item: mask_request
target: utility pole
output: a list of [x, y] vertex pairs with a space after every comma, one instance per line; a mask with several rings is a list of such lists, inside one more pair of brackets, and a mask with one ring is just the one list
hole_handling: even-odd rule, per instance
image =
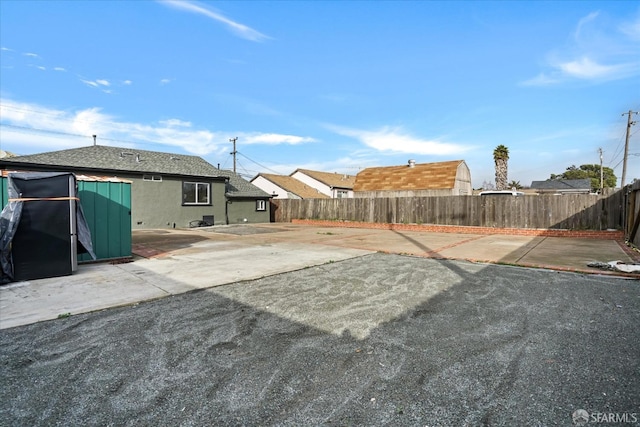
[[623, 168], [621, 182], [621, 187], [624, 187], [626, 182], [626, 173], [627, 165], [628, 151], [629, 141], [631, 126], [637, 123], [631, 119], [633, 114], [639, 114], [631, 110], [626, 113], [621, 114], [624, 115], [628, 115], [628, 119], [626, 133], [626, 137], [624, 153], [623, 162]]
[[600, 166], [600, 194], [604, 193], [603, 192], [603, 152], [602, 148], [599, 148]]
[[235, 174], [236, 170], [236, 156], [237, 152], [236, 147], [236, 142], [238, 138], [236, 137], [228, 139], [231, 142], [233, 142], [233, 150], [230, 154], [234, 155], [233, 156], [233, 171]]

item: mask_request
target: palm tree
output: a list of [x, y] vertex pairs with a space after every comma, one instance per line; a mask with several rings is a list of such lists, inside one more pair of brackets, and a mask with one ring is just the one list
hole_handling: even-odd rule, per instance
[[511, 189], [516, 188], [514, 189], [519, 190], [523, 188], [519, 181], [512, 180], [508, 185], [508, 188]]
[[493, 154], [495, 165], [495, 172], [496, 190], [503, 190], [507, 189], [507, 177], [508, 167], [507, 163], [509, 158], [509, 151], [507, 147], [503, 145], [498, 145], [494, 151]]

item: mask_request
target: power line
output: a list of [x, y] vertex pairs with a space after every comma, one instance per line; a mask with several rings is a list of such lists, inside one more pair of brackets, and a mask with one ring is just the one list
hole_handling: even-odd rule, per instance
[[280, 173], [276, 171], [257, 162], [251, 159], [242, 153], [240, 152], [238, 152], [238, 154], [250, 161], [259, 166], [267, 170], [276, 174], [280, 174]]
[[623, 144], [625, 137], [626, 131], [627, 130], [623, 131], [618, 140], [618, 143], [615, 149], [610, 161], [609, 160], [609, 165], [611, 165], [616, 159], [622, 153], [624, 145]]

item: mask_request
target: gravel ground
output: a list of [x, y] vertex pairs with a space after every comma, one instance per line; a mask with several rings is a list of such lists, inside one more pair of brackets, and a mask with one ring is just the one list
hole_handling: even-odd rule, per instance
[[15, 426], [93, 425], [158, 426], [256, 425], [561, 426], [572, 425], [572, 413], [580, 408], [592, 413], [627, 414], [628, 425], [640, 425], [640, 282], [633, 280], [374, 253], [354, 259], [222, 287], [193, 292], [146, 303], [0, 331], [0, 424]]

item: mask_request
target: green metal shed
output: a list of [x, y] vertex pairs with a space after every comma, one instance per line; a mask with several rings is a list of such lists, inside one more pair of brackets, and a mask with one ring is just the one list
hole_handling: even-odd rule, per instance
[[[76, 175], [78, 188], [78, 194], [91, 234], [93, 249], [98, 260], [114, 259], [131, 257], [132, 236], [131, 217], [131, 182], [121, 179], [80, 175]], [[0, 200], [3, 209], [8, 202], [7, 178], [2, 175]], [[79, 262], [91, 261], [91, 257], [87, 254], [81, 254], [77, 256]]]

